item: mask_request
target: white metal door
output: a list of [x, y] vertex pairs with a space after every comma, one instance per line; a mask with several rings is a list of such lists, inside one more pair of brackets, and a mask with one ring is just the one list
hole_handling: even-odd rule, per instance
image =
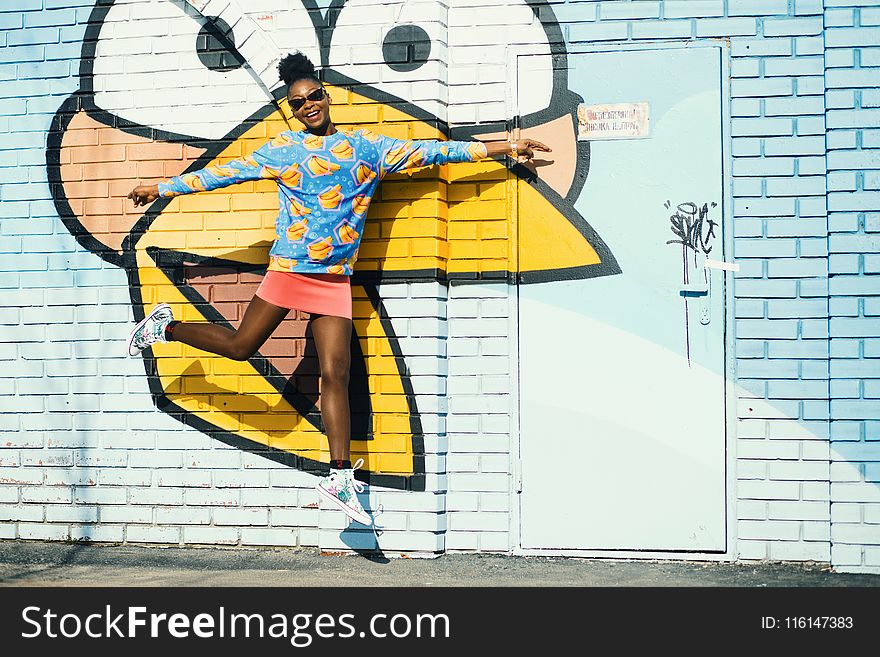
[[634, 139], [604, 139], [600, 130], [590, 147], [588, 179], [574, 204], [617, 261], [621, 273], [556, 282], [521, 284], [518, 290], [521, 491], [520, 496], [520, 540], [523, 549], [725, 551], [725, 296], [729, 273], [705, 264], [725, 260], [723, 163], [722, 52], [720, 46], [584, 53], [568, 55], [568, 86], [583, 97], [585, 106], [648, 103], [648, 135]]

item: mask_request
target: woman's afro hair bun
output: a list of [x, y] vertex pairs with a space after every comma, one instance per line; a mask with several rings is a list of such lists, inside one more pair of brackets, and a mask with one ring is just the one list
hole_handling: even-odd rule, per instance
[[288, 86], [297, 81], [303, 79], [310, 79], [320, 82], [315, 69], [314, 65], [308, 57], [301, 52], [286, 55], [278, 64], [279, 77]]

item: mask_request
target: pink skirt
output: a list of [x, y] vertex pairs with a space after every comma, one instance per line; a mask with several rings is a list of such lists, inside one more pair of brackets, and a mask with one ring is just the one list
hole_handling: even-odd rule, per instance
[[267, 302], [280, 307], [298, 310], [314, 314], [352, 318], [352, 301], [350, 277], [342, 274], [300, 274], [293, 272], [270, 271], [265, 275], [256, 293], [257, 296]]

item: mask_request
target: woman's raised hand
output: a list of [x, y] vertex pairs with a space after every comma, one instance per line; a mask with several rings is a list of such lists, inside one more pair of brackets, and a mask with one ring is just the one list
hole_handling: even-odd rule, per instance
[[133, 199], [135, 207], [142, 205], [145, 205], [159, 198], [158, 185], [154, 184], [155, 185], [140, 185], [136, 187], [128, 194], [128, 198]]

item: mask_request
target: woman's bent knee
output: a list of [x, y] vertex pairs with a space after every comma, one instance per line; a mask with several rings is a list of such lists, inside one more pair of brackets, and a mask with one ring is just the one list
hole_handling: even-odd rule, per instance
[[227, 357], [236, 361], [246, 361], [252, 357], [256, 353], [256, 349], [252, 345], [240, 344], [233, 342], [228, 346]]

